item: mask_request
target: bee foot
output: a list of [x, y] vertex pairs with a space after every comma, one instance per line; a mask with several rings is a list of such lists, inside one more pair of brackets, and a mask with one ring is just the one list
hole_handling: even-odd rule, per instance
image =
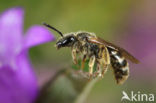
[[103, 77], [101, 73], [98, 73], [98, 77]]
[[75, 65], [78, 64], [78, 63], [75, 59], [73, 62]]
[[89, 80], [90, 79], [91, 80], [93, 76], [90, 72], [88, 75]]

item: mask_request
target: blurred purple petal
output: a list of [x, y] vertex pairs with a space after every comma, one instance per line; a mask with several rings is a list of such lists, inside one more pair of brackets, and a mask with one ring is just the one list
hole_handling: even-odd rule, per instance
[[0, 17], [0, 61], [3, 61], [3, 64], [10, 63], [11, 63], [11, 61], [14, 57], [15, 55], [19, 53], [22, 45], [21, 43], [22, 37], [22, 31], [23, 27], [22, 29], [23, 23], [23, 10], [20, 8], [14, 8], [10, 9], [2, 13]]
[[30, 28], [26, 34], [25, 39], [25, 44], [24, 42], [25, 48], [30, 48], [30, 47], [38, 45], [43, 43], [48, 42], [55, 40], [54, 36], [49, 32], [49, 30], [41, 26], [34, 26]]
[[26, 51], [21, 52], [18, 56], [17, 55], [16, 62], [18, 66], [18, 68], [21, 68], [17, 71], [16, 71], [19, 82], [20, 80], [20, 85], [24, 92], [27, 96], [27, 99], [31, 101], [30, 103], [35, 100], [36, 97], [38, 92], [38, 87], [36, 75], [35, 75], [28, 58], [28, 52]]
[[[37, 93], [37, 89], [36, 86], [34, 89], [34, 87], [35, 86], [34, 84], [32, 80], [33, 79], [28, 79], [31, 81], [27, 82], [25, 78], [22, 77], [26, 75], [19, 75], [19, 73], [13, 70], [11, 67], [7, 66], [5, 67], [0, 68], [0, 99], [1, 103], [32, 103], [33, 100], [34, 102], [34, 95], [32, 94]], [[23, 82], [26, 81], [23, 85], [22, 81]], [[27, 86], [29, 85], [33, 85], [33, 86]], [[31, 74], [30, 76], [32, 77]], [[29, 84], [31, 83], [32, 83], [33, 84]]]
[[24, 37], [23, 32], [22, 34], [23, 18], [23, 10], [20, 8], [13, 8], [6, 11], [1, 15], [0, 20], [0, 102], [3, 103], [33, 103], [35, 100], [39, 91], [38, 88], [36, 77], [29, 61], [28, 56], [28, 49], [25, 49], [25, 45], [28, 48], [36, 45], [54, 40], [54, 38], [52, 34], [46, 29], [40, 26], [34, 26], [28, 31], [27, 36]]
[[[20, 82], [19, 84], [18, 78], [16, 73], [11, 67], [7, 66], [4, 67], [0, 68], [0, 101], [4, 103], [19, 103], [23, 101], [21, 100], [26, 100], [28, 98], [23, 98], [24, 96], [26, 97], [26, 96], [23, 90], [20, 89], [24, 89], [20, 87]], [[23, 96], [21, 95], [25, 95]]]

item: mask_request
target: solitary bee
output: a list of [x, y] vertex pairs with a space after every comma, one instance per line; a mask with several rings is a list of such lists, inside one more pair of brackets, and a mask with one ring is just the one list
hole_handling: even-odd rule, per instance
[[56, 47], [59, 49], [63, 47], [70, 47], [72, 52], [72, 57], [75, 64], [77, 64], [77, 54], [78, 54], [82, 55], [82, 59], [81, 68], [84, 68], [84, 64], [87, 59], [89, 59], [89, 75], [92, 76], [93, 74], [93, 69], [95, 62], [97, 65], [96, 72], [97, 76], [101, 76], [103, 77], [108, 68], [111, 63], [113, 70], [117, 84], [121, 84], [128, 78], [129, 74], [129, 65], [127, 61], [127, 59], [134, 63], [139, 63], [139, 61], [124, 49], [117, 46], [98, 37], [93, 33], [85, 32], [81, 32], [69, 33], [64, 35], [59, 31], [55, 28], [45, 23], [44, 24], [45, 26], [50, 28], [54, 30], [60, 34], [61, 36], [61, 38], [57, 40]]

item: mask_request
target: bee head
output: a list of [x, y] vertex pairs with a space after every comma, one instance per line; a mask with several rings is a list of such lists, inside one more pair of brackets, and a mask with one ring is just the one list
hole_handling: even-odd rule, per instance
[[70, 47], [77, 41], [76, 37], [72, 34], [70, 35], [68, 35], [58, 40], [56, 44], [56, 46], [59, 50], [61, 47]]
[[57, 41], [56, 45], [57, 49], [61, 48], [62, 47], [71, 47], [77, 40], [75, 36], [73, 35], [75, 34], [72, 34], [65, 36], [58, 30], [55, 28], [49, 25], [50, 24], [43, 23], [43, 25], [45, 25], [47, 27], [52, 29], [61, 35], [62, 38]]

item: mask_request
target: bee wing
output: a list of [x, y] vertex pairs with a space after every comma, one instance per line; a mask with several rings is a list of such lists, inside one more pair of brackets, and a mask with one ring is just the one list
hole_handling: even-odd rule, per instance
[[113, 44], [102, 39], [98, 37], [97, 38], [93, 37], [89, 37], [91, 38], [88, 38], [88, 41], [92, 43], [103, 45], [107, 46], [109, 48], [114, 49], [120, 52], [125, 58], [130, 60], [132, 62], [138, 64], [139, 62], [139, 60], [137, 59], [125, 50], [122, 48]]

